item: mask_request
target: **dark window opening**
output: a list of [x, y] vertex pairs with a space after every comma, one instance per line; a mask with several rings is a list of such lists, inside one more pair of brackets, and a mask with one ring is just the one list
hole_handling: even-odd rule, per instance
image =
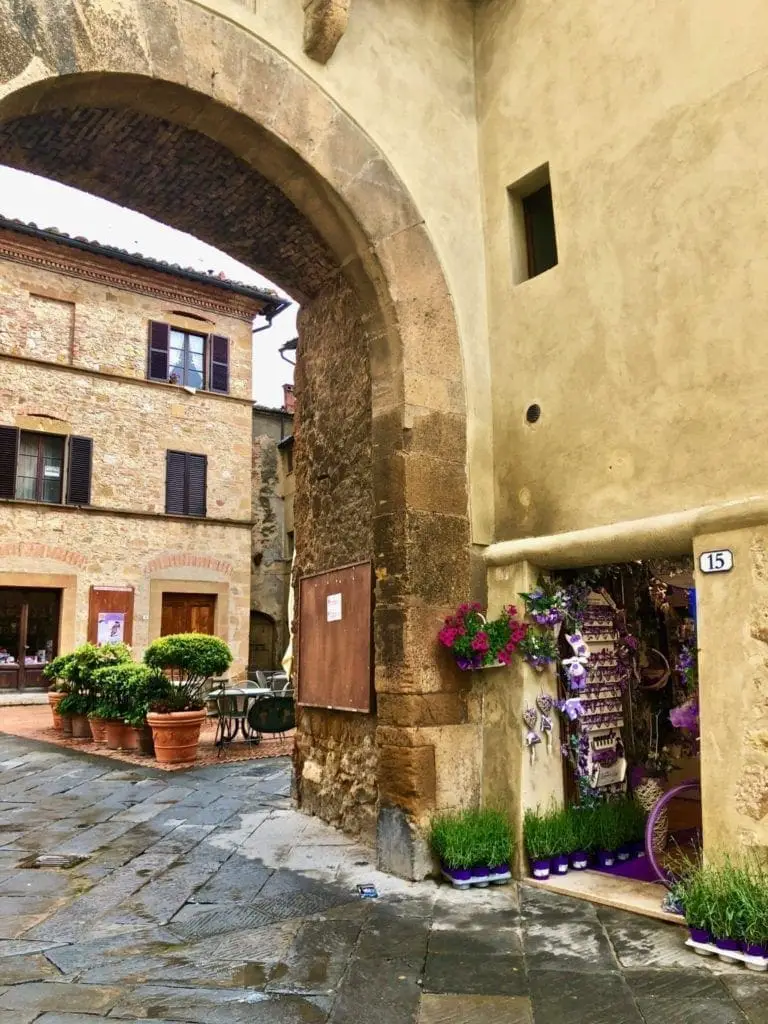
[[295, 548], [294, 531], [288, 531], [286, 535], [286, 554], [288, 559], [292, 560], [294, 553]]
[[166, 499], [165, 510], [167, 514], [197, 516], [202, 517], [206, 516], [207, 464], [207, 456], [175, 451], [168, 451], [166, 457]]
[[522, 204], [526, 245], [528, 278], [534, 277], [555, 266], [558, 260], [551, 185], [548, 183], [536, 191], [522, 198]]

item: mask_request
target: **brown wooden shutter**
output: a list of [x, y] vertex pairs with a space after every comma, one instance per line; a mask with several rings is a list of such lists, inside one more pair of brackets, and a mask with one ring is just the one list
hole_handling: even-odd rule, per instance
[[147, 372], [147, 379], [168, 382], [169, 374], [169, 341], [170, 329], [169, 325], [160, 322], [150, 321], [149, 326]]
[[90, 504], [91, 500], [92, 455], [93, 442], [90, 438], [75, 436], [69, 438], [68, 476], [66, 494], [66, 504], [86, 506]]
[[209, 335], [209, 390], [225, 394], [229, 392], [229, 340], [226, 336]]
[[166, 454], [166, 505], [165, 510], [167, 514], [185, 515], [185, 497], [186, 453], [168, 450]]
[[6, 426], [0, 426], [0, 498], [14, 498], [16, 491], [16, 469], [19, 432], [17, 428]]
[[203, 455], [186, 454], [187, 470], [187, 491], [186, 514], [200, 516], [206, 516], [207, 457]]

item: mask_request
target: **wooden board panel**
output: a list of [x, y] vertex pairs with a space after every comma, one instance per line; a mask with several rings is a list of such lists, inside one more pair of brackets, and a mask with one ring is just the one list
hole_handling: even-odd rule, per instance
[[[99, 617], [102, 616], [102, 630], [109, 621], [116, 631], [113, 641], [121, 640], [130, 646], [132, 642], [134, 591], [132, 587], [100, 587], [92, 586], [90, 590], [89, 609], [88, 640], [92, 643], [99, 643]], [[110, 621], [103, 616], [114, 616]]]
[[373, 687], [372, 628], [373, 582], [371, 563], [361, 563], [302, 578], [299, 582], [298, 667], [298, 703], [302, 705], [368, 713], [372, 710]]

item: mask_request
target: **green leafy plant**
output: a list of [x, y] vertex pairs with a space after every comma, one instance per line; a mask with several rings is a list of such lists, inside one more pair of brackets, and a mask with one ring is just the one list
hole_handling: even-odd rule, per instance
[[202, 709], [205, 705], [205, 690], [210, 679], [225, 672], [232, 661], [232, 654], [226, 643], [218, 637], [203, 634], [187, 633], [162, 637], [150, 644], [144, 655], [144, 663], [151, 668], [164, 671], [173, 684], [166, 693], [152, 700], [151, 710], [160, 713]]
[[552, 630], [547, 628], [532, 626], [527, 631], [516, 649], [535, 670], [541, 671], [548, 665], [554, 662], [557, 657], [557, 644]]
[[82, 715], [86, 715], [90, 709], [91, 705], [91, 701], [89, 695], [75, 691], [71, 691], [66, 693], [59, 703], [57, 710], [60, 715], [69, 716]]
[[101, 668], [96, 674], [96, 681], [100, 696], [93, 712], [94, 716], [108, 720], [117, 720], [136, 727], [141, 727], [146, 721], [146, 717], [152, 703], [164, 699], [172, 687], [170, 682], [161, 671], [139, 663], [125, 662]]
[[96, 675], [101, 668], [130, 661], [131, 657], [130, 649], [124, 644], [110, 644], [99, 646], [86, 642], [67, 654], [54, 658], [42, 672], [47, 679], [57, 680], [56, 689], [66, 689], [67, 695], [59, 704], [59, 713], [64, 715], [87, 714], [92, 711], [99, 698], [96, 682]]
[[624, 843], [624, 828], [622, 822], [622, 810], [618, 802], [606, 802], [596, 806], [593, 810], [598, 850], [614, 851]]
[[484, 809], [443, 814], [433, 819], [430, 834], [430, 842], [433, 850], [446, 867], [453, 869], [468, 869], [479, 866], [496, 867], [510, 862], [514, 851], [514, 841], [509, 821], [503, 813], [489, 809]]

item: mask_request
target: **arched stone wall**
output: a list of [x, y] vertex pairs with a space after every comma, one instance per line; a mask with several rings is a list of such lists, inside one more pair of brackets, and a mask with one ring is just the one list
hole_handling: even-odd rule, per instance
[[[368, 831], [376, 818], [395, 827], [382, 844], [384, 866], [417, 874], [410, 824], [452, 798], [453, 760], [442, 752], [463, 747], [462, 772], [479, 749], [465, 694], [448, 667], [437, 660], [434, 636], [442, 612], [467, 594], [469, 583], [469, 536], [465, 458], [465, 410], [459, 345], [451, 298], [424, 223], [397, 175], [364, 132], [310, 80], [251, 34], [185, 0], [176, 7], [135, 0], [116, 16], [112, 4], [62, 5], [56, 0], [0, 1], [0, 141], [4, 162], [74, 184], [188, 230], [262, 271], [302, 301], [296, 464], [303, 467], [304, 496], [297, 496], [297, 560], [300, 571], [321, 570], [350, 557], [373, 557], [377, 580], [375, 623], [377, 718], [355, 719], [320, 711], [304, 714], [297, 758], [299, 799], [342, 827]], [[340, 748], [367, 747], [350, 805], [338, 804]], [[334, 383], [334, 367], [355, 374]], [[335, 485], [323, 498], [326, 475]]]

